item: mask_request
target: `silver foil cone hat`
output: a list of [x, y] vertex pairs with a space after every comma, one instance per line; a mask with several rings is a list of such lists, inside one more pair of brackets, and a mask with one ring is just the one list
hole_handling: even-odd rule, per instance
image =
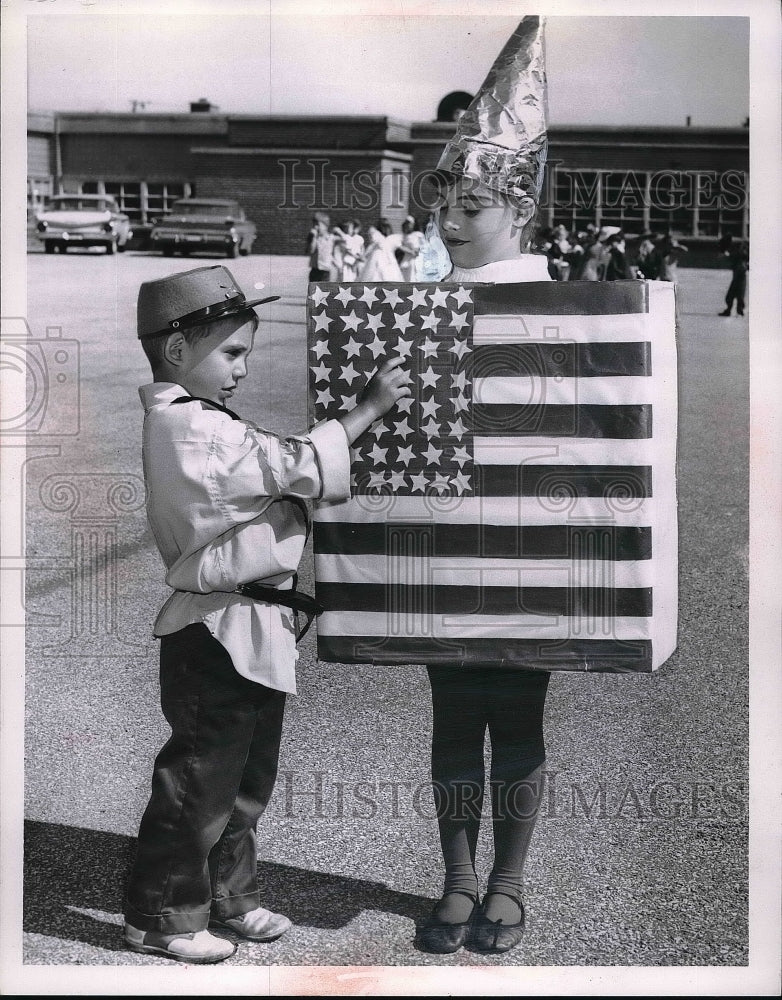
[[546, 87], [543, 33], [543, 19], [538, 16], [525, 16], [496, 59], [478, 93], [458, 122], [456, 134], [446, 145], [436, 170], [471, 178], [493, 189], [519, 197], [530, 196], [537, 200], [542, 188], [547, 149], [546, 110]]

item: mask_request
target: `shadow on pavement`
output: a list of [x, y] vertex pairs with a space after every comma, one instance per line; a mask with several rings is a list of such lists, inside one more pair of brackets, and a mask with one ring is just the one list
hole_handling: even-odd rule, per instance
[[[25, 823], [23, 931], [77, 941], [108, 950], [125, 950], [121, 935], [123, 903], [126, 883], [135, 850], [135, 837], [55, 824], [29, 821]], [[287, 914], [295, 925], [334, 930], [344, 926], [368, 909], [409, 917], [418, 923], [427, 916], [434, 901], [422, 896], [393, 891], [381, 883], [311, 871], [280, 864], [259, 862], [259, 876], [262, 904]], [[80, 911], [97, 911], [94, 916]]]

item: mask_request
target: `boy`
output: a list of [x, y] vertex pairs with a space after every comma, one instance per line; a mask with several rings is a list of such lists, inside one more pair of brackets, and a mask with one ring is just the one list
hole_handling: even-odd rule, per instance
[[291, 927], [289, 919], [259, 906], [255, 827], [269, 800], [275, 780], [286, 692], [295, 692], [296, 626], [293, 610], [311, 611], [311, 599], [295, 592], [296, 571], [307, 536], [306, 498], [343, 499], [349, 496], [349, 444], [411, 390], [399, 358], [382, 364], [356, 407], [341, 418], [316, 425], [307, 436], [281, 439], [240, 418], [225, 406], [246, 372], [259, 320], [253, 308], [278, 296], [248, 301], [225, 266], [201, 267], [141, 285], [138, 302], [138, 335], [152, 368], [154, 382], [139, 389], [144, 408], [143, 455], [149, 521], [174, 591], [156, 619], [154, 633], [161, 638], [161, 707], [173, 733], [155, 761], [151, 798], [142, 819], [125, 912], [125, 941], [132, 949], [192, 963], [214, 963], [232, 956], [237, 945], [209, 933], [208, 925], [226, 928], [252, 941], [272, 941]]

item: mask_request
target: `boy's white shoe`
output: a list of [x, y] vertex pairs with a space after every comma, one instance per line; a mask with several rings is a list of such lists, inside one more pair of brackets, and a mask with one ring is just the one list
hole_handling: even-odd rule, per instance
[[237, 947], [235, 943], [211, 934], [208, 930], [167, 934], [155, 931], [142, 931], [125, 922], [124, 931], [124, 940], [131, 949], [142, 953], [159, 955], [179, 961], [195, 964], [212, 964], [225, 960], [235, 953]]
[[290, 919], [283, 915], [275, 913], [261, 906], [238, 917], [221, 920], [214, 918], [210, 919], [210, 926], [219, 927], [229, 929], [249, 940], [263, 942], [273, 941], [286, 932], [292, 925]]

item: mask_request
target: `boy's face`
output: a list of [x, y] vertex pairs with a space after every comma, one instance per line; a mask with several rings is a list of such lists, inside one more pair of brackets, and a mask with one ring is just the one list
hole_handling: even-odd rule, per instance
[[443, 190], [438, 219], [438, 228], [454, 265], [470, 268], [518, 256], [520, 252], [520, 229], [519, 211], [503, 196], [469, 179], [461, 178]]
[[191, 345], [182, 339], [178, 379], [181, 385], [193, 395], [223, 404], [232, 396], [239, 382], [247, 373], [247, 358], [253, 346], [256, 321], [251, 315], [246, 314], [225, 319], [214, 324], [214, 329], [207, 335], [198, 339]]

